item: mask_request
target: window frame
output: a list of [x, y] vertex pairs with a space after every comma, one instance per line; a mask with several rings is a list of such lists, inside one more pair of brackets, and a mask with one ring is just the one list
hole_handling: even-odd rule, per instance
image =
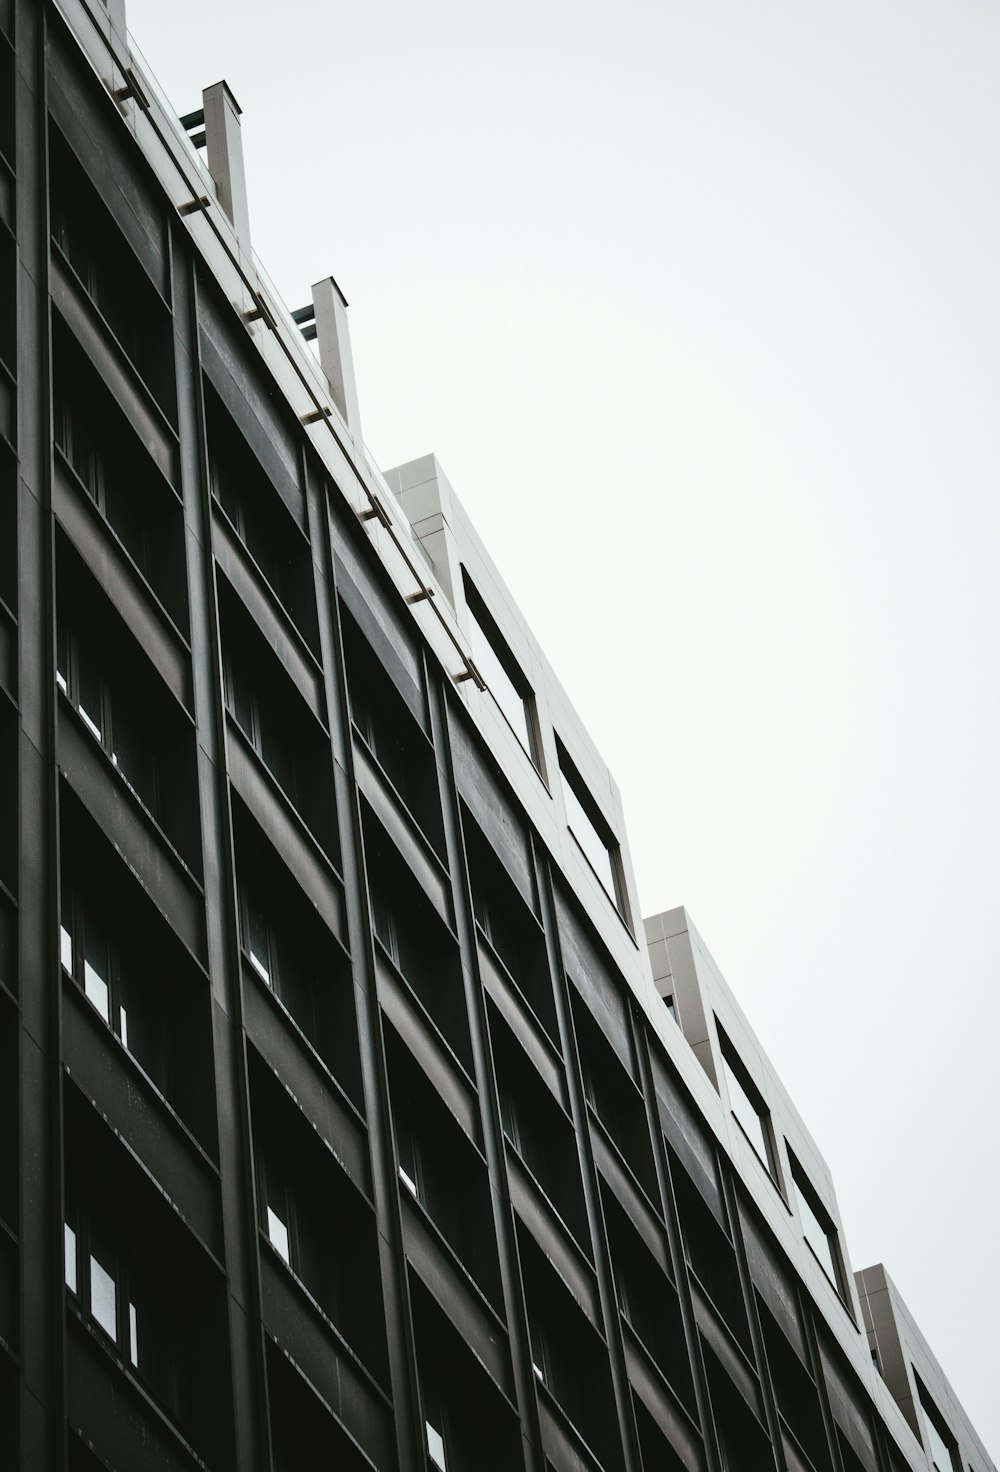
[[[956, 1472], [961, 1463], [955, 1459], [958, 1448], [957, 1439], [952, 1432], [914, 1366], [913, 1368], [922, 1423], [927, 1432], [922, 1437], [931, 1466], [939, 1472]], [[940, 1443], [940, 1447], [947, 1457], [947, 1461], [942, 1467], [937, 1460], [937, 1448], [934, 1444], [934, 1437]]]
[[535, 692], [500, 629], [485, 600], [469, 574], [464, 564], [461, 569], [464, 594], [474, 658], [478, 655], [480, 638], [492, 655], [515, 695], [521, 702], [524, 724], [524, 736], [508, 715], [504, 704], [487, 679], [486, 688], [500, 713], [542, 780], [546, 780]]
[[[725, 1083], [729, 1112], [782, 1196], [785, 1194], [779, 1163], [776, 1138], [770, 1108], [717, 1015], [714, 1016]], [[757, 1142], [744, 1123], [739, 1111], [734, 1105], [735, 1090], [740, 1092], [758, 1120], [764, 1151], [763, 1155]]]
[[[561, 739], [556, 735], [558, 766], [567, 829], [588, 866], [631, 934], [632, 925], [619, 840], [600, 810], [580, 772]], [[611, 887], [595, 864], [587, 847], [587, 835], [580, 836], [572, 824], [573, 809], [570, 798], [578, 808], [597, 842], [606, 853]]]
[[[820, 1198], [808, 1175], [786, 1141], [795, 1206], [802, 1229], [804, 1242], [843, 1304], [852, 1317], [847, 1286], [847, 1274], [840, 1239], [840, 1230]], [[811, 1239], [806, 1212], [810, 1214], [826, 1240], [830, 1261], [829, 1267]]]
[[[128, 953], [129, 947], [122, 948], [101, 912], [72, 885], [63, 888], [59, 926], [59, 950], [61, 967], [146, 1078], [173, 1111], [171, 1050], [166, 1046], [162, 1026], [143, 1026], [143, 1035], [152, 1034], [158, 1041], [157, 1048], [143, 1056], [138, 1053], [129, 1041], [128, 1028], [129, 1015], [143, 1014], [143, 1008], [136, 1008], [129, 995], [131, 985], [130, 976], [142, 969]], [[106, 947], [108, 975], [98, 977], [107, 990], [108, 1016], [95, 1001], [86, 985], [88, 919], [91, 926], [100, 926]], [[70, 962], [67, 966], [67, 940]]]
[[[123, 718], [122, 711], [128, 706], [115, 682], [109, 680], [106, 670], [94, 656], [86, 639], [82, 640], [77, 630], [69, 627], [63, 617], [57, 620], [56, 663], [56, 684], [93, 739], [100, 747], [123, 783], [159, 827], [162, 802], [162, 780], [160, 755], [148, 732], [140, 730], [141, 743], [149, 763], [149, 790], [137, 786], [123, 764], [119, 749], [123, 744], [122, 735], [128, 733], [133, 717], [132, 711]], [[82, 687], [86, 677], [94, 681], [98, 695], [98, 726], [92, 712], [84, 707]], [[138, 716], [135, 726], [142, 728], [143, 720]], [[87, 676], [83, 673], [85, 665], [89, 665]]]

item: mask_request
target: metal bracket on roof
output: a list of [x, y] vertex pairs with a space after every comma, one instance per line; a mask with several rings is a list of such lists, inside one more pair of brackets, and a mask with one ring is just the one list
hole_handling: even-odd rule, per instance
[[377, 519], [387, 530], [393, 524], [388, 512], [379, 497], [372, 492], [368, 491], [370, 504], [367, 509], [358, 513], [359, 518], [362, 522]]
[[212, 201], [210, 197], [206, 195], [202, 195], [177, 206], [178, 214], [183, 217], [199, 212], [207, 211], [211, 207]]
[[465, 663], [466, 668], [453, 676], [455, 683], [461, 683], [472, 679], [480, 691], [485, 691], [487, 687], [486, 682], [471, 659], [466, 658]]
[[150, 102], [131, 68], [125, 67], [122, 72], [125, 78], [125, 85], [113, 90], [113, 95], [116, 101], [123, 102], [130, 99], [134, 100], [144, 111], [150, 111]]

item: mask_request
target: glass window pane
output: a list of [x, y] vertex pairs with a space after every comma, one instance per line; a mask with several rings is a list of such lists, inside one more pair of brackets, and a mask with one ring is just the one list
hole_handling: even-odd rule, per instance
[[68, 692], [68, 680], [70, 668], [70, 658], [68, 633], [64, 622], [60, 621], [57, 630], [56, 677], [57, 683], [64, 692]]
[[933, 1464], [938, 1472], [953, 1472], [953, 1462], [950, 1450], [921, 1397], [921, 1407], [927, 1442]]
[[73, 947], [72, 936], [64, 924], [60, 926], [60, 958], [62, 966], [71, 973], [73, 969]]
[[614, 870], [610, 851], [591, 821], [565, 773], [560, 771], [568, 825], [611, 898], [617, 903]]
[[723, 1054], [723, 1063], [731, 1109], [762, 1160], [770, 1170], [768, 1148], [765, 1124], [756, 1105]]
[[442, 1472], [446, 1472], [446, 1457], [444, 1440], [440, 1432], [432, 1424], [428, 1419], [426, 1423], [427, 1447], [430, 1462]]
[[128, 1306], [129, 1320], [129, 1358], [132, 1365], [138, 1367], [137, 1317], [135, 1305], [130, 1302]]
[[249, 687], [239, 671], [227, 659], [225, 667], [225, 682], [227, 702], [237, 723], [249, 740], [253, 743], [253, 698]]
[[247, 929], [246, 944], [254, 968], [267, 984], [271, 986], [271, 964], [267, 921], [263, 909], [253, 900], [248, 898], [245, 903]]
[[149, 733], [143, 731], [131, 713], [116, 699], [113, 710], [113, 726], [114, 748], [111, 759], [142, 801], [151, 811], [155, 810], [155, 768]]
[[110, 996], [109, 991], [110, 963], [108, 943], [102, 929], [88, 918], [85, 925], [84, 952], [84, 988], [87, 996], [106, 1022], [110, 1022]]
[[795, 1181], [796, 1195], [800, 1218], [805, 1236], [831, 1281], [835, 1286], [839, 1287], [833, 1248], [827, 1231], [814, 1210], [802, 1189]]
[[481, 626], [470, 608], [469, 619], [473, 658], [492, 695], [523, 746], [531, 754], [531, 747], [528, 720], [524, 699], [514, 684], [497, 654], [486, 632]]
[[90, 1311], [93, 1318], [114, 1340], [117, 1336], [116, 1289], [115, 1280], [99, 1262], [95, 1256], [90, 1257]]
[[75, 1295], [77, 1291], [77, 1241], [75, 1231], [66, 1223], [64, 1229], [65, 1284]]
[[78, 651], [78, 681], [77, 704], [79, 712], [85, 723], [97, 740], [102, 740], [101, 689], [100, 677], [95, 665], [83, 649]]
[[268, 1236], [271, 1243], [286, 1263], [290, 1263], [289, 1244], [289, 1238], [287, 1226], [269, 1204], [267, 1208], [267, 1224]]

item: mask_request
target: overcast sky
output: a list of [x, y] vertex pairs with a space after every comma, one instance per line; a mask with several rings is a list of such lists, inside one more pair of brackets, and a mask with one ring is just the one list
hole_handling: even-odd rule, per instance
[[686, 904], [834, 1171], [853, 1266], [884, 1260], [991, 1452], [1000, 1457], [997, 1046], [1000, 1039], [998, 555], [1000, 438], [1000, 2], [992, 0], [509, 0], [502, 6], [451, 0], [229, 4], [216, 0], [127, 0], [132, 33], [180, 113], [199, 106], [201, 88], [225, 76], [242, 105], [254, 246], [291, 308], [309, 301], [311, 282], [333, 273], [348, 296], [365, 438], [382, 468], [435, 450], [621, 787], [644, 912]]

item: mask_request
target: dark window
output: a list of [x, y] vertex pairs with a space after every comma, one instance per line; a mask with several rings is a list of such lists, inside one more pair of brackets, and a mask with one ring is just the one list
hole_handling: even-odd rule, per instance
[[288, 935], [286, 928], [275, 922], [272, 909], [265, 905], [262, 895], [252, 891], [241, 891], [241, 920], [244, 949], [255, 972], [280, 1000], [313, 1045], [319, 1044], [320, 1031], [315, 984], [307, 969], [307, 962]]
[[925, 1445], [936, 1472], [955, 1472], [960, 1465], [955, 1453], [955, 1440], [930, 1395], [918, 1377], [916, 1377]]
[[384, 1384], [387, 1373], [384, 1312], [382, 1306], [376, 1226], [371, 1210], [331, 1151], [311, 1127], [266, 1062], [252, 1052], [249, 1073], [260, 1230], [273, 1253], [297, 1279], [321, 1314], [362, 1360], [371, 1373]]
[[619, 847], [615, 839], [575, 766], [562, 745], [558, 742], [560, 777], [568, 827], [591, 867], [624, 919], [628, 918]]
[[179, 1408], [178, 1357], [160, 1294], [144, 1276], [128, 1250], [99, 1232], [86, 1216], [74, 1210], [64, 1227], [65, 1282], [68, 1289], [91, 1324], [96, 1326], [121, 1356], [144, 1379], [175, 1416]]
[[224, 662], [224, 681], [226, 704], [236, 723], [293, 805], [299, 808], [301, 801], [298, 768], [292, 742], [279, 720], [272, 704], [255, 688], [247, 666], [238, 656], [227, 655]]
[[352, 723], [368, 752], [439, 857], [445, 853], [437, 772], [433, 745], [400, 694], [373, 649], [347, 611], [341, 605], [341, 618]]
[[536, 915], [476, 823], [463, 807], [463, 821], [475, 917], [479, 931], [523, 998], [554, 1044], [558, 1047], [558, 1027], [544, 932]]
[[53, 331], [54, 441], [59, 453], [56, 469], [82, 487], [166, 612], [183, 634], [187, 627], [187, 599], [182, 507], [177, 495], [131, 423], [103, 383], [71, 333], [56, 320]]
[[50, 185], [52, 237], [56, 249], [169, 419], [176, 421], [175, 383], [169, 310], [71, 149], [53, 126], [51, 130]]
[[57, 681], [95, 740], [99, 742], [124, 780], [151, 814], [158, 816], [158, 768], [155, 736], [124, 687], [124, 682], [110, 676], [91, 639], [70, 629], [64, 619], [59, 620], [57, 646]]
[[780, 1181], [769, 1110], [738, 1053], [716, 1018], [724, 1075], [730, 1108], [738, 1123], [776, 1184]]
[[500, 1119], [505, 1137], [553, 1209], [585, 1253], [590, 1253], [590, 1238], [583, 1195], [576, 1133], [565, 1111], [549, 1091], [490, 998], [486, 1002], [495, 1057]]
[[847, 1300], [844, 1269], [842, 1264], [837, 1229], [800, 1164], [789, 1149], [789, 1157], [799, 1217], [805, 1238], [828, 1278], [843, 1300]]
[[536, 768], [542, 770], [534, 696], [531, 688], [468, 573], [462, 569], [474, 661], [496, 703]]
[[60, 931], [60, 956], [63, 968], [72, 976], [100, 1016], [165, 1096], [172, 1095], [168, 1035], [150, 1002], [151, 985], [149, 960], [124, 948], [112, 937], [103, 914], [94, 901], [85, 904], [80, 893], [64, 893]]
[[237, 536], [297, 629], [314, 651], [319, 647], [312, 562], [308, 540], [254, 453], [210, 385], [206, 384], [206, 403], [211, 491]]

